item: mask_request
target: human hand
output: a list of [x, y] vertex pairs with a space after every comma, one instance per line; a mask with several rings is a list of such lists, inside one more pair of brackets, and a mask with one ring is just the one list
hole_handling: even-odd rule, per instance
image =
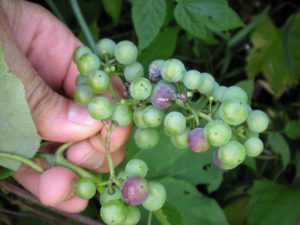
[[[72, 54], [74, 49], [81, 44], [65, 26], [46, 10], [39, 6], [29, 2], [13, 0], [8, 1], [0, 0], [0, 39], [4, 48], [5, 58], [12, 71], [23, 81], [29, 105], [31, 109], [33, 119], [42, 138], [46, 140], [57, 142], [79, 141], [68, 149], [66, 156], [72, 162], [86, 168], [101, 172], [108, 171], [108, 166], [104, 148], [98, 140], [95, 134], [100, 132], [105, 136], [102, 122], [93, 120], [84, 108], [79, 106], [72, 101], [58, 94], [63, 91], [67, 97], [72, 98], [75, 86], [75, 79], [78, 73], [75, 65], [72, 61]], [[71, 171], [61, 167], [54, 167], [41, 174], [27, 167], [23, 166], [14, 176], [17, 181], [40, 199], [43, 204], [69, 212], [77, 212], [82, 210], [87, 206], [87, 201], [81, 199], [73, 194], [73, 186], [77, 176]], [[111, 134], [111, 148], [114, 165], [120, 164], [124, 156], [124, 149], [123, 145], [129, 134], [130, 126], [125, 127], [116, 127]], [[121, 90], [123, 85], [120, 80], [116, 78], [112, 81], [115, 88]]]

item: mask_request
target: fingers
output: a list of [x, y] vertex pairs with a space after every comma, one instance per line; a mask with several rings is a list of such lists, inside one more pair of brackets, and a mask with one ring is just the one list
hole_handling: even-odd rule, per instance
[[74, 188], [75, 182], [77, 178], [75, 174], [71, 171], [63, 167], [53, 167], [47, 170], [42, 174], [24, 166], [14, 174], [14, 178], [23, 186], [29, 191], [38, 197], [43, 204], [47, 206], [51, 206], [62, 210], [68, 212], [72, 213], [79, 212], [85, 209], [88, 202], [79, 198], [78, 196], [74, 195]]
[[[16, 4], [7, 4], [7, 1], [0, 1], [5, 6], [18, 5], [14, 7], [20, 9], [14, 13], [19, 13], [17, 17], [10, 18], [9, 16], [5, 17], [2, 12], [0, 6], [0, 39], [3, 43], [5, 57], [10, 69], [20, 77], [24, 84], [27, 97], [34, 121], [40, 134], [44, 139], [59, 142], [74, 141], [86, 138], [96, 133], [102, 126], [101, 122], [93, 120], [89, 115], [86, 109], [63, 97], [54, 92], [37, 74], [28, 61], [26, 57], [19, 47], [15, 40], [6, 18], [13, 20], [14, 23], [10, 21], [12, 26], [20, 26], [19, 23], [24, 26], [20, 27], [21, 31], [26, 27], [30, 27], [30, 24], [23, 24], [30, 19], [27, 17], [33, 14], [36, 16], [30, 7], [23, 6], [30, 3], [23, 1], [11, 1]], [[43, 46], [44, 52], [38, 51], [37, 58], [43, 58], [41, 64], [50, 65], [58, 70], [51, 69], [50, 74], [47, 67], [44, 71], [48, 71], [45, 75], [57, 80], [63, 81], [68, 69], [69, 64], [66, 60], [70, 61], [71, 53], [67, 60], [62, 54], [67, 51], [60, 46], [60, 49], [63, 53], [59, 54], [55, 49], [57, 45], [52, 41], [50, 46]], [[37, 27], [32, 37], [31, 42], [41, 45], [47, 45], [47, 40], [43, 39], [39, 40], [41, 33], [39, 33], [41, 28]], [[55, 65], [51, 59], [44, 58], [44, 54], [55, 54], [51, 57], [57, 56], [62, 61], [64, 66], [67, 70], [65, 71], [61, 68], [62, 64]], [[30, 46], [30, 50], [27, 56], [33, 54], [38, 48]], [[48, 21], [46, 18], [39, 18], [46, 23], [46, 28], [48, 23], [52, 24], [52, 21]], [[7, 9], [6, 14], [11, 14], [15, 11]], [[65, 38], [66, 44], [72, 42]], [[60, 74], [60, 78], [56, 77], [55, 73]], [[55, 31], [52, 29], [53, 34], [58, 32], [58, 30]], [[22, 12], [27, 15], [23, 18]], [[25, 12], [23, 7], [29, 10]], [[27, 36], [25, 30], [23, 36]], [[62, 45], [61, 41], [58, 45]], [[32, 61], [33, 65], [36, 62]], [[65, 47], [70, 49], [72, 47]]]
[[[105, 172], [109, 171], [108, 162], [105, 153], [102, 148], [101, 150], [94, 148], [88, 140], [86, 140], [75, 144], [69, 148], [66, 155], [69, 161], [82, 167], [89, 169], [91, 169], [98, 172]], [[114, 166], [116, 166], [120, 164], [123, 159], [125, 154], [125, 150], [123, 146], [118, 149], [114, 149], [112, 153], [112, 158]]]
[[[12, 34], [22, 51], [38, 73], [54, 91], [59, 91], [63, 85], [66, 93], [70, 96], [72, 96], [75, 84], [75, 78], [78, 72], [72, 60], [72, 54], [75, 48], [80, 44], [79, 40], [75, 37], [69, 29], [48, 11], [39, 5], [26, 1], [21, 1], [11, 0], [9, 1], [1, 1], [8, 23], [12, 30]], [[68, 77], [68, 81], [64, 83], [65, 78]]]

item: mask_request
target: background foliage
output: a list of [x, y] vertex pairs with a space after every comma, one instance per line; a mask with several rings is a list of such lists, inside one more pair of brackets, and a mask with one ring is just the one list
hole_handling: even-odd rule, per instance
[[[220, 84], [227, 85], [236, 84], [244, 88], [252, 99], [253, 108], [261, 108], [267, 112], [272, 122], [268, 131], [263, 136], [265, 147], [264, 153], [255, 160], [246, 160], [244, 164], [232, 171], [224, 172], [215, 167], [212, 161], [212, 150], [199, 155], [188, 150], [178, 150], [162, 135], [162, 139], [157, 147], [151, 150], [138, 150], [131, 137], [127, 143], [127, 154], [122, 167], [129, 158], [136, 157], [146, 160], [151, 170], [150, 178], [160, 179], [167, 189], [168, 203], [163, 209], [171, 224], [206, 225], [265, 225], [274, 224], [279, 225], [296, 224], [300, 210], [300, 121], [299, 116], [300, 38], [300, 21], [299, 4], [295, 1], [281, 1], [197, 0], [134, 0], [130, 1], [114, 0], [79, 0], [80, 6], [95, 39], [109, 37], [117, 41], [126, 39], [137, 43], [140, 51], [139, 61], [146, 66], [154, 59], [178, 58], [191, 68], [211, 73]], [[68, 1], [51, 0], [38, 3], [46, 7], [55, 14], [85, 43], [85, 39], [75, 19]], [[35, 216], [29, 220], [22, 216], [14, 220], [18, 224], [47, 224], [45, 217], [42, 223], [38, 216], [31, 212]], [[92, 202], [84, 214], [92, 218], [99, 218], [96, 202]], [[14, 206], [6, 200], [0, 209], [12, 208], [24, 212], [25, 208]], [[11, 215], [4, 210], [0, 210], [0, 216], [5, 219]], [[3, 168], [0, 173], [5, 174]]]

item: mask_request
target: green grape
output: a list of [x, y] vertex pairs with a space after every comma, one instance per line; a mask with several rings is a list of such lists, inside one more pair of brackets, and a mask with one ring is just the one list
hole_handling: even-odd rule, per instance
[[135, 44], [129, 41], [125, 40], [120, 42], [116, 45], [114, 53], [116, 58], [118, 62], [125, 65], [129, 65], [135, 62], [137, 58], [138, 54], [138, 50]]
[[87, 86], [83, 85], [79, 86], [77, 86], [74, 93], [74, 100], [80, 105], [84, 106], [88, 104], [93, 97], [95, 97], [95, 93]]
[[223, 100], [224, 95], [227, 89], [227, 87], [223, 86], [216, 86], [213, 91], [212, 95], [216, 101], [222, 102]]
[[224, 145], [228, 143], [231, 138], [232, 134], [232, 132], [230, 126], [225, 122], [221, 120], [216, 119], [209, 122], [208, 122], [204, 128], [204, 132], [205, 138], [209, 144], [216, 147]]
[[91, 116], [95, 119], [100, 120], [109, 118], [113, 113], [114, 109], [113, 103], [108, 99], [106, 97], [98, 96], [91, 99], [91, 100], [88, 104], [88, 110]]
[[245, 134], [246, 138], [255, 137], [259, 137], [259, 134], [254, 132], [249, 129], [245, 129]]
[[125, 171], [121, 171], [117, 176], [117, 179], [121, 182], [121, 186], [122, 186], [124, 182], [128, 177], [127, 173]]
[[185, 69], [184, 65], [180, 60], [176, 59], [169, 59], [168, 61], [167, 59], [163, 65], [161, 72], [161, 75], [165, 81], [172, 82], [176, 82], [181, 81], [185, 73]]
[[246, 151], [247, 156], [251, 157], [255, 157], [261, 154], [264, 148], [263, 142], [257, 137], [251, 137], [245, 142], [244, 146]]
[[151, 105], [148, 105], [143, 111], [143, 117], [142, 117], [144, 122], [147, 127], [157, 127], [162, 123], [164, 116], [164, 112], [162, 110], [158, 109], [155, 107]]
[[142, 65], [138, 62], [133, 62], [135, 63], [125, 66], [124, 71], [124, 76], [127, 82], [128, 81], [130, 83], [135, 79], [139, 77], [143, 77], [144, 75], [144, 69]]
[[143, 160], [139, 159], [132, 159], [126, 164], [125, 171], [128, 176], [133, 176], [146, 177], [146, 176], [148, 172], [148, 167], [146, 163]]
[[135, 131], [134, 135], [134, 139], [137, 146], [142, 149], [149, 149], [154, 147], [158, 144], [159, 140], [159, 133], [156, 129], [152, 128], [147, 128], [141, 129], [143, 128], [139, 128]]
[[180, 149], [183, 149], [188, 147], [189, 146], [188, 143], [188, 135], [190, 131], [189, 127], [188, 129], [187, 127], [183, 132], [177, 135], [173, 136], [171, 136], [171, 141], [174, 145], [176, 147]]
[[132, 97], [133, 98], [137, 100], [144, 100], [150, 96], [151, 95], [152, 87], [151, 83], [148, 79], [144, 78], [136, 78], [130, 85], [129, 92], [130, 90], [130, 94]]
[[178, 135], [183, 132], [186, 128], [186, 120], [184, 116], [179, 112], [174, 111], [167, 114], [164, 120], [164, 125], [166, 133], [171, 136]]
[[74, 52], [73, 55], [73, 61], [76, 63], [74, 64], [78, 64], [79, 60], [81, 56], [87, 53], [92, 53], [92, 50], [86, 46], [82, 45], [82, 46], [77, 47]]
[[133, 113], [133, 120], [135, 125], [140, 128], [147, 128], [147, 126], [144, 121], [143, 118], [143, 112], [144, 108], [136, 108]]
[[219, 159], [222, 163], [222, 164], [227, 166], [227, 168], [231, 169], [237, 166], [243, 162], [245, 158], [246, 154], [245, 148], [244, 147], [240, 142], [234, 141], [230, 141], [225, 145], [219, 148], [218, 155]]
[[122, 194], [120, 190], [117, 186], [112, 186], [112, 190], [111, 191], [109, 187], [106, 187], [102, 193], [100, 195], [100, 203], [102, 206], [114, 201], [121, 200], [122, 198]]
[[240, 101], [239, 99], [234, 98], [230, 99], [224, 100], [220, 107], [220, 115], [222, 119], [226, 122], [231, 125], [239, 125], [246, 121], [247, 118], [249, 113], [250, 109], [249, 105]]
[[100, 212], [101, 217], [104, 222], [108, 225], [123, 225], [127, 217], [128, 211], [127, 213], [127, 208], [124, 203], [123, 203], [119, 201], [115, 201], [104, 205], [104, 206], [101, 207]]
[[164, 204], [166, 200], [166, 191], [163, 185], [158, 182], [152, 181], [148, 183], [148, 184], [150, 191], [148, 196], [144, 202], [143, 201], [142, 206], [146, 209], [150, 211], [155, 211], [161, 209]]
[[75, 185], [75, 189], [76, 195], [77, 195], [82, 199], [83, 199], [87, 200], [92, 198], [96, 193], [96, 186], [90, 179], [86, 178], [81, 178], [83, 179], [78, 180]]
[[134, 225], [138, 224], [139, 220], [140, 222], [141, 215], [140, 210], [135, 206], [131, 206], [131, 205], [127, 207], [127, 211], [128, 211], [127, 217], [123, 224], [124, 225]]
[[76, 86], [82, 86], [80, 85], [87, 86], [88, 77], [80, 74], [76, 77]]
[[123, 127], [129, 125], [132, 121], [132, 112], [131, 108], [127, 105], [122, 103], [117, 103], [116, 105], [115, 103], [114, 111], [111, 118], [118, 123], [118, 125]]
[[90, 73], [95, 70], [98, 70], [100, 67], [100, 61], [98, 57], [94, 54], [90, 53], [84, 53], [80, 58], [77, 64], [78, 69], [81, 74], [86, 76]]
[[211, 74], [207, 73], [201, 73], [202, 77], [202, 81], [200, 85], [199, 87], [198, 85], [198, 91], [203, 94], [207, 96], [211, 95], [216, 85], [216, 82], [214, 78]]
[[247, 93], [241, 88], [237, 86], [230, 86], [232, 87], [228, 87], [223, 96], [223, 101], [230, 99], [235, 98], [239, 99], [241, 102], [246, 103], [247, 103], [248, 99]]
[[269, 123], [269, 119], [267, 115], [267, 114], [260, 110], [254, 110], [252, 111], [251, 111], [247, 119], [247, 123], [249, 128], [252, 132], [259, 133], [263, 132], [264, 131], [268, 128]]
[[105, 92], [108, 88], [110, 84], [110, 80], [108, 75], [103, 71], [99, 70], [94, 70], [96, 71], [92, 71], [88, 76], [88, 85], [93, 91], [97, 93], [101, 93]]
[[201, 84], [203, 78], [202, 77], [201, 73], [196, 70], [190, 70], [185, 73], [183, 78], [183, 82], [186, 88], [188, 88], [190, 90], [194, 90], [198, 89], [198, 88]]
[[115, 46], [116, 48], [116, 43], [112, 40], [108, 38], [104, 38], [100, 40], [99, 41], [96, 46], [98, 55], [102, 58], [104, 59], [106, 54], [108, 57], [112, 57], [114, 56]]

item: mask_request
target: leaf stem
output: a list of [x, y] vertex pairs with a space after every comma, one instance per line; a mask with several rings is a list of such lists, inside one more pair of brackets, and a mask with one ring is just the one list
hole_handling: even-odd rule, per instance
[[56, 152], [56, 164], [59, 165], [63, 166], [73, 171], [80, 177], [88, 178], [92, 180], [96, 185], [101, 185], [102, 181], [103, 182], [101, 178], [96, 176], [89, 172], [76, 165], [73, 164], [64, 158], [64, 154], [65, 150], [73, 144], [75, 143], [73, 142], [68, 142], [60, 146]]
[[23, 156], [17, 155], [16, 154], [0, 152], [0, 158], [4, 158], [13, 160], [21, 162], [24, 164], [25, 164], [38, 172], [43, 172], [44, 170], [41, 166], [29, 159]]
[[46, 0], [46, 1], [50, 8], [53, 12], [62, 22], [66, 24], [66, 22], [63, 16], [57, 7], [53, 0]]
[[95, 53], [97, 52], [96, 45], [96, 44], [89, 29], [85, 20], [83, 16], [79, 6], [77, 0], [70, 0], [70, 2], [72, 9], [79, 24], [86, 38], [88, 43], [92, 49]]

